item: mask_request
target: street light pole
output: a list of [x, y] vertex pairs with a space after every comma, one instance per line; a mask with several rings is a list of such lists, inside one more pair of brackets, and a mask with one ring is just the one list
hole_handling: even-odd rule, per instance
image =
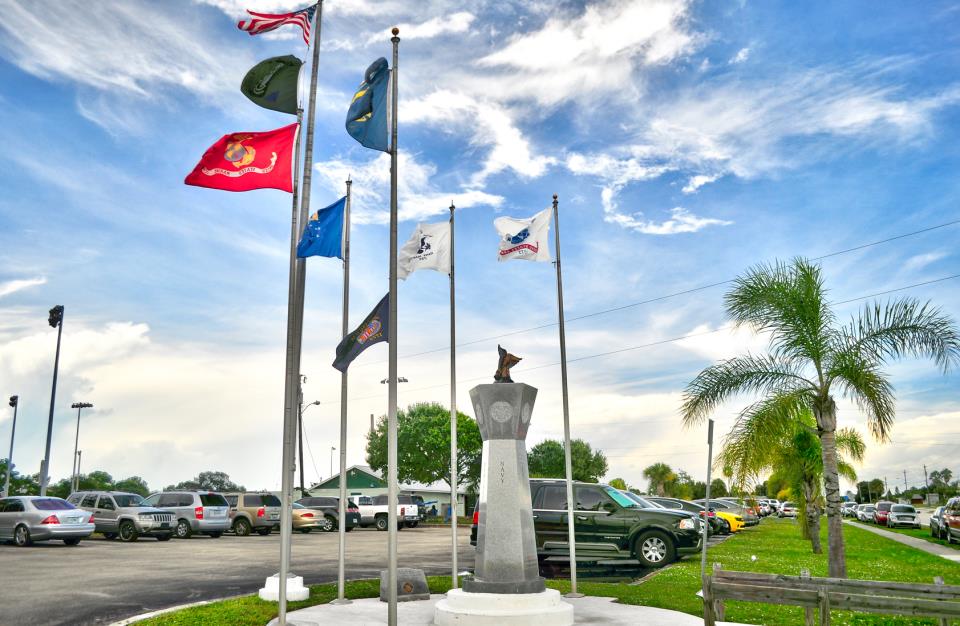
[[78, 446], [80, 422], [80, 416], [83, 408], [93, 408], [93, 403], [80, 402], [78, 403], [72, 403], [71, 408], [77, 409], [77, 423], [75, 441], [75, 448], [73, 458], [73, 471], [71, 479], [71, 492], [74, 492], [78, 490], [79, 473], [78, 452]]
[[49, 310], [48, 324], [52, 327], [58, 328], [57, 343], [54, 368], [46, 439], [44, 460], [41, 467], [40, 484], [40, 495], [45, 497], [49, 478], [49, 467], [55, 400], [62, 333], [63, 318], [65, 309], [63, 305], [58, 305]]
[[331, 446], [330, 451], [330, 477], [334, 476], [333, 475], [333, 456], [336, 449], [335, 447]]
[[13, 466], [13, 450], [16, 422], [19, 399], [19, 396], [15, 395], [10, 397], [9, 404], [14, 410], [10, 444], [10, 450], [7, 459], [7, 474], [5, 482], [5, 486], [3, 492], [3, 497], [8, 497], [10, 493], [10, 485]]
[[303, 401], [303, 383], [306, 382], [306, 376], [301, 374], [300, 377], [298, 409], [299, 457], [299, 473], [301, 498], [305, 496], [304, 460], [303, 425], [303, 414], [304, 410]]

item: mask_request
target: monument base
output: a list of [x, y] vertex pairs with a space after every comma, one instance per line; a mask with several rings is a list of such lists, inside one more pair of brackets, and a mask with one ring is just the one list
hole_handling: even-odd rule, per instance
[[[297, 601], [309, 599], [310, 590], [304, 586], [302, 577], [288, 574], [287, 583], [286, 596], [288, 601]], [[263, 601], [279, 602], [279, 573], [266, 578], [265, 586], [259, 590], [258, 595]]]
[[539, 593], [517, 594], [470, 593], [461, 589], [452, 589], [436, 605], [434, 615], [434, 625], [441, 626], [569, 626], [574, 623], [573, 605], [563, 602], [559, 591], [548, 589]]

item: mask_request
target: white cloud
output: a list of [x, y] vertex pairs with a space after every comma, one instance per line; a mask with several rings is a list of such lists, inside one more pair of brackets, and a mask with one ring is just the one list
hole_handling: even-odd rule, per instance
[[25, 289], [36, 286], [46, 284], [47, 280], [46, 277], [41, 276], [36, 278], [12, 280], [4, 282], [0, 282], [0, 298], [4, 297]]
[[948, 256], [946, 252], [936, 251], [913, 256], [908, 259], [902, 267], [906, 270], [919, 270]]
[[472, 183], [481, 186], [489, 176], [509, 169], [522, 178], [535, 178], [544, 174], [549, 166], [556, 162], [552, 157], [534, 155], [528, 140], [514, 123], [510, 111], [505, 107], [462, 94], [439, 89], [421, 99], [405, 102], [400, 112], [401, 122], [418, 123], [440, 126], [449, 131], [471, 131], [470, 143], [474, 146], [490, 147], [483, 169], [473, 176]]
[[749, 47], [744, 47], [737, 52], [735, 56], [730, 59], [729, 64], [739, 64], [745, 62], [750, 56], [751, 51]]
[[691, 194], [696, 192], [700, 188], [705, 185], [716, 181], [721, 176], [717, 175], [709, 175], [699, 174], [691, 177], [681, 191], [685, 194]]
[[[445, 191], [437, 187], [433, 180], [438, 169], [432, 163], [420, 163], [415, 156], [401, 150], [398, 159], [398, 211], [400, 220], [419, 220], [446, 213], [451, 201], [460, 209], [478, 206], [501, 206], [503, 197], [472, 189], [465, 189]], [[345, 180], [350, 176], [354, 182], [352, 197], [352, 217], [355, 223], [389, 223], [390, 156], [383, 153], [370, 160], [361, 162], [351, 161], [337, 157], [315, 165], [315, 176], [319, 178], [319, 182], [335, 194], [343, 193]]]
[[[441, 35], [462, 33], [467, 31], [476, 18], [470, 12], [458, 12], [453, 14], [440, 17], [435, 17], [421, 23], [402, 23], [397, 26], [400, 31], [400, 35], [404, 40], [433, 38]], [[384, 42], [385, 38], [383, 31], [370, 35], [367, 39], [367, 45]]]
[[574, 17], [552, 17], [538, 30], [516, 36], [503, 48], [480, 59], [478, 66], [500, 71], [500, 75], [475, 77], [475, 92], [504, 93], [504, 99], [528, 98], [547, 105], [554, 105], [569, 99], [588, 99], [598, 93], [619, 93], [627, 99], [638, 95], [631, 81], [625, 80], [638, 67], [666, 64], [696, 49], [703, 38], [687, 29], [688, 3], [683, 0], [651, 0], [644, 2], [613, 1], [587, 6], [583, 13]]
[[643, 234], [656, 235], [670, 235], [682, 233], [693, 233], [713, 225], [729, 225], [733, 222], [712, 218], [704, 218], [693, 214], [681, 207], [676, 207], [670, 210], [671, 217], [661, 222], [642, 219], [642, 213], [626, 214], [616, 211], [616, 205], [608, 199], [604, 199], [605, 208], [610, 205], [612, 209], [606, 209], [605, 221], [614, 223]]

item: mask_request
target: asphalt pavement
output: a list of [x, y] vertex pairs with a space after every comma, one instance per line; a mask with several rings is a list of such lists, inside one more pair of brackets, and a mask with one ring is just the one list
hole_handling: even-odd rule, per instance
[[[96, 535], [73, 548], [56, 541], [38, 543], [26, 549], [0, 543], [0, 626], [108, 624], [124, 618], [180, 604], [256, 592], [279, 567], [279, 532], [266, 536], [237, 537], [229, 534], [217, 539], [202, 536], [165, 542], [145, 537], [132, 544], [106, 540]], [[398, 565], [423, 569], [429, 575], [450, 574], [450, 527], [420, 527], [399, 532]], [[306, 535], [294, 532], [291, 569], [309, 585], [337, 580], [337, 533], [312, 533]], [[387, 533], [369, 529], [356, 529], [347, 535], [346, 570], [347, 579], [377, 578], [387, 562]], [[459, 529], [459, 564], [461, 571], [473, 568], [474, 550], [469, 544], [470, 527]]]

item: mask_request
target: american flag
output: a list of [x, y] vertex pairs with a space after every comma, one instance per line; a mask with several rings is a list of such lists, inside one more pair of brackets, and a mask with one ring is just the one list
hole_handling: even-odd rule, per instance
[[268, 14], [258, 13], [248, 10], [246, 11], [253, 17], [249, 20], [245, 20], [238, 23], [238, 28], [247, 32], [251, 35], [255, 35], [273, 30], [287, 24], [297, 25], [302, 29], [304, 41], [308, 47], [311, 31], [311, 23], [317, 6], [312, 4], [310, 7], [286, 14]]

